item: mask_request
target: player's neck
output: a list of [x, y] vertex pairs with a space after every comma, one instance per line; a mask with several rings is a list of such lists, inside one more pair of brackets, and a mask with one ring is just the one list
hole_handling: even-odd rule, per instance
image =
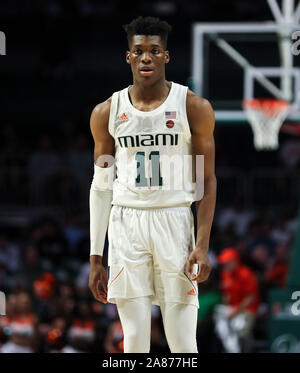
[[157, 101], [161, 100], [163, 101], [168, 95], [171, 87], [171, 83], [166, 81], [167, 80], [163, 79], [156, 82], [152, 86], [142, 84], [135, 81], [132, 86], [129, 90], [130, 96], [132, 101], [137, 102], [151, 103], [153, 101]]

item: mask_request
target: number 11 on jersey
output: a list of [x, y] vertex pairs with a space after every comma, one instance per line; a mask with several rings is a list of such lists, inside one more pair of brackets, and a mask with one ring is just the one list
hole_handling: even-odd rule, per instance
[[[149, 160], [151, 161], [152, 177], [150, 177], [150, 186], [162, 186], [163, 184], [163, 180], [161, 176], [160, 167], [160, 158], [159, 151], [151, 151], [149, 155]], [[135, 156], [135, 158], [137, 162], [137, 174], [136, 181], [135, 183], [136, 187], [144, 187], [148, 185], [147, 179], [145, 173], [145, 152], [137, 152]]]

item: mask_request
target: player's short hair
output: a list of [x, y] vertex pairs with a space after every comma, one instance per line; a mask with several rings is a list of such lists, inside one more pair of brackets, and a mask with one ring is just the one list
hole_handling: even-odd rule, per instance
[[135, 35], [158, 35], [160, 36], [166, 50], [167, 45], [168, 35], [172, 30], [172, 26], [165, 21], [163, 21], [156, 17], [152, 17], [148, 16], [147, 17], [139, 16], [131, 21], [130, 23], [122, 26], [127, 34], [127, 38], [129, 46], [132, 38]]

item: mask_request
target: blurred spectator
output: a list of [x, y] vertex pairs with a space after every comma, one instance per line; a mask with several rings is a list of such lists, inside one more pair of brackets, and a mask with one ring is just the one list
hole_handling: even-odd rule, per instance
[[90, 291], [88, 287], [89, 280], [90, 264], [91, 263], [87, 262], [83, 264], [82, 264], [80, 268], [79, 272], [75, 280], [75, 284], [77, 292], [82, 296], [89, 294]]
[[54, 276], [50, 273], [43, 273], [41, 277], [39, 279], [35, 280], [33, 284], [34, 286], [34, 293], [37, 298], [44, 300], [46, 300], [53, 297], [54, 293], [55, 280]]
[[90, 306], [92, 310], [95, 323], [95, 336], [94, 345], [91, 351], [97, 353], [104, 353], [105, 351], [104, 344], [105, 346], [105, 340], [107, 333], [108, 328], [111, 322], [112, 321], [108, 318], [107, 311], [107, 303], [106, 305], [102, 303], [95, 300], [91, 300]]
[[288, 265], [290, 255], [290, 251], [287, 245], [282, 243], [278, 243], [275, 250], [276, 255], [273, 262], [271, 267], [266, 271], [265, 276], [266, 281], [269, 287], [278, 287], [283, 288], [287, 285]]
[[230, 223], [224, 231], [220, 232], [219, 232], [222, 246], [236, 246], [238, 241], [238, 237], [235, 232], [233, 225], [233, 223]]
[[42, 322], [49, 322], [55, 314], [57, 306], [56, 301], [57, 303], [56, 297], [55, 299], [56, 293], [57, 281], [53, 275], [49, 272], [45, 272], [33, 282], [32, 287], [35, 305], [35, 307]]
[[40, 255], [50, 260], [52, 264], [57, 264], [61, 261], [64, 256], [67, 256], [68, 252], [67, 247], [67, 242], [57, 222], [53, 219], [49, 218], [45, 218], [41, 223], [41, 229], [42, 233], [38, 240], [35, 243], [39, 251]]
[[256, 275], [260, 277], [264, 275], [265, 270], [269, 268], [271, 264], [273, 257], [274, 256], [271, 257], [269, 252], [268, 247], [262, 244], [257, 244], [257, 245], [253, 247], [249, 255], [247, 263], [252, 269], [252, 270], [256, 272]]
[[21, 282], [25, 284], [26, 288], [30, 288], [32, 283], [40, 277], [43, 271], [41, 263], [41, 259], [38, 250], [34, 244], [30, 244], [24, 247], [23, 247], [21, 260], [19, 268], [18, 273], [16, 277], [17, 282]]
[[71, 325], [72, 320], [74, 312], [76, 306], [76, 302], [74, 297], [68, 296], [69, 297], [62, 298], [62, 297], [58, 299], [56, 310], [57, 315], [59, 315], [63, 317], [66, 321], [68, 325]]
[[251, 352], [252, 348], [252, 332], [255, 320], [256, 313], [260, 302], [260, 298], [257, 281], [252, 271], [241, 263], [239, 254], [234, 248], [225, 248], [219, 256], [219, 262], [223, 267], [221, 273], [221, 289], [224, 298], [223, 305], [218, 306], [215, 313], [216, 327], [216, 331], [220, 338], [226, 351], [229, 352]]
[[11, 274], [14, 274], [19, 268], [19, 264], [20, 248], [18, 244], [16, 243], [10, 242], [8, 238], [5, 234], [0, 234], [0, 269], [3, 268], [3, 269]]
[[23, 353], [38, 352], [38, 345], [39, 341], [37, 329], [38, 321], [38, 317], [32, 310], [32, 306], [30, 297], [28, 293], [23, 292], [16, 295], [16, 300], [12, 310], [9, 311], [9, 315], [7, 319], [6, 331], [8, 338], [7, 342], [1, 347], [1, 352], [6, 353]]
[[89, 144], [87, 136], [83, 134], [78, 134], [73, 140], [66, 156], [66, 164], [67, 170], [74, 182], [79, 185], [81, 194], [76, 197], [82, 201], [87, 200], [88, 192], [92, 180], [93, 166], [94, 161], [93, 158], [93, 153]]
[[106, 354], [107, 353], [122, 353], [123, 351], [123, 332], [121, 323], [119, 319], [120, 318], [116, 318], [109, 326], [107, 334], [105, 340], [104, 345]]
[[285, 210], [286, 228], [287, 232], [293, 237], [296, 233], [297, 227], [298, 229], [298, 224], [300, 215], [300, 213], [298, 217], [298, 206], [294, 202], [287, 205], [285, 205]]
[[62, 352], [62, 349], [65, 347], [66, 343], [66, 337], [67, 325], [65, 320], [61, 317], [57, 317], [55, 318], [54, 318], [49, 327], [46, 323], [43, 329], [41, 327], [41, 334], [43, 334], [45, 347], [46, 352], [55, 353]]
[[233, 225], [232, 226], [236, 235], [241, 236], [245, 234], [247, 230], [248, 226], [250, 222], [254, 217], [254, 213], [248, 209], [245, 209], [243, 204], [242, 199], [237, 199], [233, 205], [227, 208], [222, 209], [218, 215], [216, 219], [216, 223], [219, 229], [224, 232], [229, 225]]
[[2, 316], [0, 316], [0, 352], [2, 352], [1, 347], [8, 339], [10, 334], [10, 330], [9, 327], [10, 321], [13, 317], [15, 313], [16, 308], [17, 298], [16, 294], [11, 294], [6, 297], [6, 306], [5, 304], [6, 311], [6, 315]]
[[274, 255], [275, 243], [274, 239], [272, 239], [271, 234], [271, 222], [265, 218], [262, 220], [259, 219], [252, 222], [252, 226], [253, 228], [251, 234], [251, 238], [248, 244], [247, 249], [248, 253], [251, 255], [254, 249], [258, 246], [262, 246], [266, 247], [269, 256], [271, 257]]
[[67, 334], [68, 345], [63, 348], [61, 352], [71, 352], [75, 353], [84, 352], [88, 352], [91, 350], [93, 343], [95, 339], [95, 322], [93, 318], [92, 311], [89, 305], [86, 301], [80, 300], [77, 305], [77, 310], [74, 318], [73, 319]]
[[[78, 245], [82, 239], [86, 236], [88, 230], [86, 227], [87, 225], [83, 215], [81, 214], [68, 214], [66, 217], [63, 232], [68, 244], [69, 252], [70, 255], [73, 255], [78, 258], [77, 254], [81, 254], [77, 252], [78, 250]], [[88, 253], [84, 253], [85, 255]], [[81, 259], [80, 255], [79, 258]]]
[[278, 216], [278, 217], [275, 221], [275, 223], [270, 235], [273, 240], [277, 243], [281, 243], [286, 244], [290, 241], [292, 234], [291, 236], [291, 232], [288, 231], [286, 227], [286, 221], [284, 218], [284, 216]]

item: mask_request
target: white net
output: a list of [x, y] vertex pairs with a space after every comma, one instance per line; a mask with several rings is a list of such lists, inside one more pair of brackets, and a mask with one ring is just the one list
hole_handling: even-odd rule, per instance
[[288, 102], [274, 99], [253, 99], [243, 101], [243, 107], [246, 112], [247, 116], [252, 128], [254, 137], [254, 145], [257, 150], [273, 150], [278, 148], [278, 139], [280, 127], [288, 114], [290, 106]]

